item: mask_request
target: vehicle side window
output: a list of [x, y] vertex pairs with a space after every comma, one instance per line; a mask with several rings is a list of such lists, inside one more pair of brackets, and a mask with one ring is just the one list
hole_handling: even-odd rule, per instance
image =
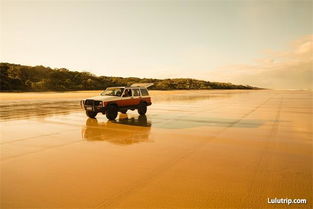
[[115, 91], [115, 93], [113, 93], [113, 95], [116, 94], [114, 95], [120, 97], [122, 94], [122, 89], [118, 89], [120, 90]]
[[132, 92], [131, 89], [125, 89], [123, 97], [131, 97], [132, 96]]
[[148, 96], [149, 94], [147, 90], [148, 89], [140, 89], [141, 91], [142, 96]]
[[133, 91], [133, 96], [140, 96], [140, 94], [139, 89], [135, 89], [131, 90]]

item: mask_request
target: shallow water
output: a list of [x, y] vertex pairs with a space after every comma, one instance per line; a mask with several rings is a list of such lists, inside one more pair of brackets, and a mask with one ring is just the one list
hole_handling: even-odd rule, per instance
[[[88, 119], [79, 107], [79, 99], [4, 101], [0, 102], [1, 154], [1, 208], [169, 208], [278, 208], [310, 208], [312, 203], [312, 92], [308, 91], [192, 91], [183, 94], [161, 95], [153, 96], [153, 105], [149, 107], [147, 115], [139, 117], [136, 111], [130, 111], [126, 114], [120, 114], [116, 121], [110, 122], [102, 114], [98, 114], [97, 119]], [[310, 203], [301, 205], [279, 205], [267, 204], [267, 198], [306, 198]]]

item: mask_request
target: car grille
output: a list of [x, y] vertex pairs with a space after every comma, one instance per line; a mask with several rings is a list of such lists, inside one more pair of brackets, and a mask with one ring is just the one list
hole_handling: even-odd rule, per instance
[[94, 106], [92, 105], [99, 106], [100, 105], [100, 101], [90, 100], [85, 100], [84, 104], [87, 105], [89, 105]]

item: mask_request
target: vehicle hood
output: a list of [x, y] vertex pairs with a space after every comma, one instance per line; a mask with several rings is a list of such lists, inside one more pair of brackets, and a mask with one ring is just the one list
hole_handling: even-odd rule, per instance
[[101, 101], [110, 101], [119, 99], [119, 97], [115, 96], [100, 96], [102, 95], [88, 98], [86, 99]]

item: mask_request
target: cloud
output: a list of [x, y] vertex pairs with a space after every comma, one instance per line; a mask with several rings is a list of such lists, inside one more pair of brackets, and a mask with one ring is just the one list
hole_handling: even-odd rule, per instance
[[280, 51], [266, 50], [264, 58], [255, 61], [254, 64], [240, 64], [224, 66], [215, 70], [210, 79], [222, 80], [220, 79], [225, 77], [228, 82], [241, 83], [267, 88], [284, 89], [313, 89], [312, 83], [313, 71], [313, 35], [307, 35], [291, 43], [287, 50]]

